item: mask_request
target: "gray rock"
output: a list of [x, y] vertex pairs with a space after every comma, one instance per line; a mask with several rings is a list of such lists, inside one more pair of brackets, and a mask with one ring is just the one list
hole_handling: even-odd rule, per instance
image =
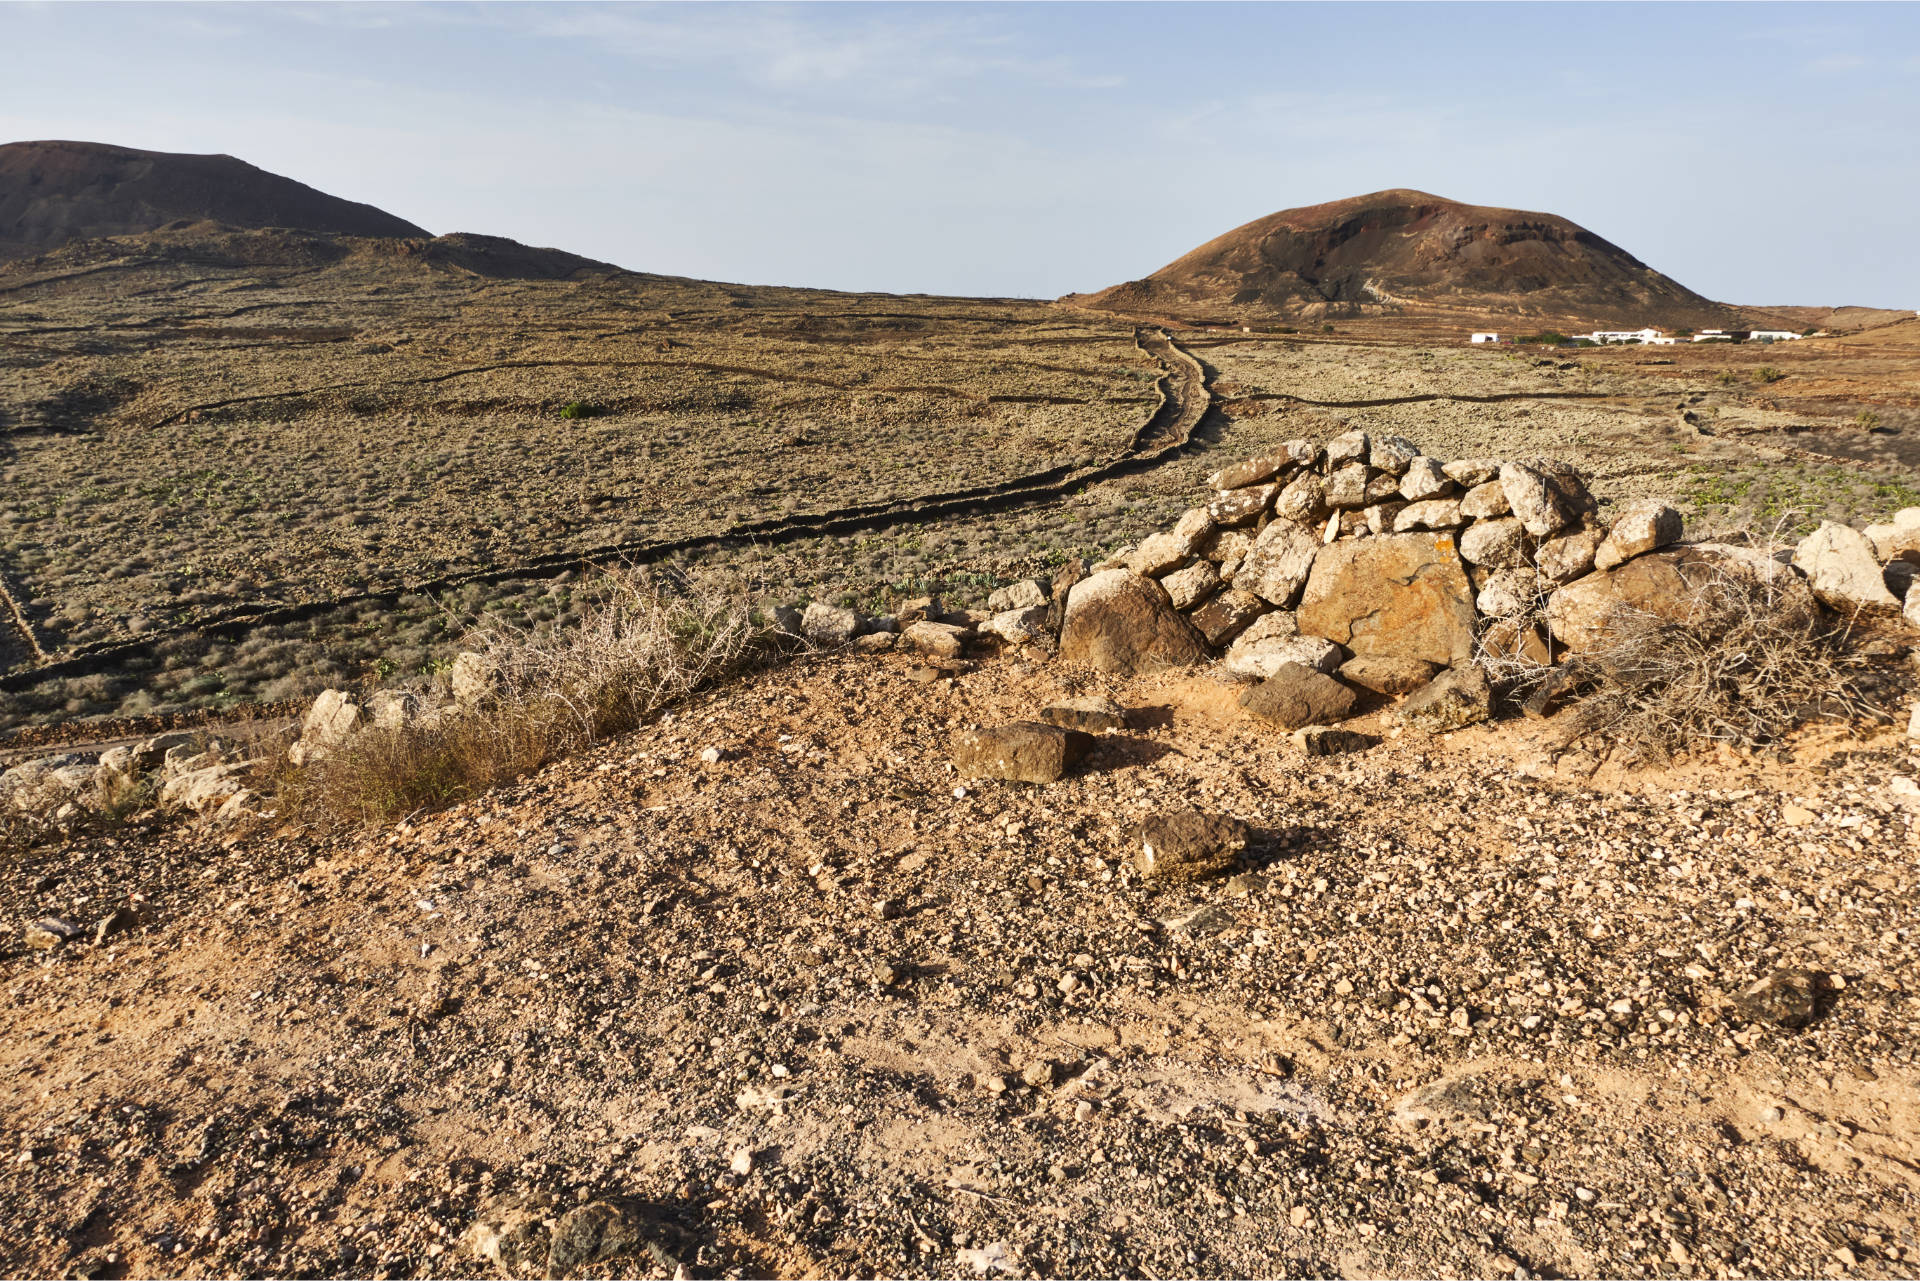
[[1036, 579], [1019, 580], [997, 589], [988, 596], [987, 609], [995, 615], [1015, 611], [1046, 607], [1050, 599], [1049, 586]]
[[176, 749], [192, 747], [194, 736], [188, 733], [174, 732], [151, 737], [134, 746], [130, 773], [138, 775], [153, 772], [162, 766], [170, 752]]
[[1288, 730], [1340, 721], [1351, 715], [1357, 699], [1353, 691], [1342, 683], [1306, 665], [1296, 663], [1283, 666], [1271, 677], [1245, 691], [1239, 701], [1243, 709], [1259, 720]]
[[1052, 635], [1048, 628], [1049, 609], [1045, 604], [1034, 607], [1012, 609], [995, 615], [979, 625], [978, 630], [982, 635], [994, 636], [1010, 644], [1033, 644], [1051, 639]]
[[332, 750], [346, 742], [363, 724], [365, 711], [348, 692], [331, 688], [317, 696], [303, 720], [301, 739], [315, 749]]
[[186, 771], [170, 779], [163, 785], [158, 798], [159, 808], [208, 815], [218, 810], [237, 794], [247, 790], [245, 784], [247, 766], [240, 762], [207, 765]]
[[1501, 466], [1499, 478], [1511, 512], [1521, 520], [1527, 532], [1537, 538], [1547, 538], [1565, 528], [1572, 522], [1572, 514], [1556, 489], [1549, 484], [1548, 477], [1536, 469], [1517, 463], [1506, 463]]
[[[594, 1201], [564, 1213], [553, 1226], [545, 1274], [551, 1277], [564, 1277], [614, 1259], [638, 1255], [648, 1244], [639, 1223], [624, 1209], [604, 1201]], [[607, 1275], [606, 1269], [598, 1269], [596, 1275]]]
[[1164, 576], [1160, 581], [1175, 609], [1185, 611], [1191, 609], [1223, 586], [1217, 567], [1203, 560], [1198, 560], [1182, 569]]
[[61, 918], [45, 917], [29, 923], [23, 929], [23, 940], [28, 948], [35, 950], [51, 950], [80, 937], [82, 933], [80, 928]]
[[852, 641], [860, 632], [860, 615], [851, 608], [833, 606], [822, 602], [812, 602], [803, 611], [801, 628], [803, 636], [813, 644], [824, 647], [843, 646]]
[[1370, 453], [1370, 439], [1364, 431], [1353, 430], [1334, 437], [1326, 446], [1325, 454], [1329, 472], [1348, 463], [1366, 461]]
[[1151, 535], [1142, 541], [1138, 548], [1127, 558], [1126, 566], [1135, 573], [1148, 577], [1157, 578], [1183, 565], [1193, 553], [1194, 549], [1192, 542], [1175, 534], [1162, 532]]
[[92, 788], [98, 766], [95, 758], [80, 753], [66, 753], [32, 760], [0, 773], [0, 807], [41, 818], [53, 816], [62, 806], [74, 803]]
[[1364, 494], [1366, 504], [1370, 505], [1390, 500], [1401, 501], [1401, 478], [1388, 473], [1380, 473], [1370, 477], [1366, 483]]
[[1461, 499], [1462, 516], [1477, 520], [1496, 518], [1510, 514], [1511, 509], [1502, 486], [1496, 480], [1476, 485]]
[[1244, 460], [1214, 472], [1206, 478], [1206, 486], [1217, 491], [1228, 491], [1243, 488], [1271, 480], [1290, 462], [1289, 456], [1283, 451]]
[[1859, 530], [1828, 520], [1798, 545], [1791, 563], [1806, 575], [1813, 594], [1819, 601], [1837, 612], [1898, 615], [1902, 606], [1886, 586], [1881, 567], [1871, 544]]
[[1448, 530], [1456, 528], [1464, 523], [1458, 499], [1430, 499], [1425, 501], [1408, 504], [1395, 518], [1393, 529], [1395, 533], [1405, 533], [1418, 530]]
[[1369, 465], [1376, 470], [1398, 476], [1406, 473], [1415, 462], [1423, 457], [1421, 449], [1411, 441], [1401, 436], [1389, 436], [1372, 439], [1367, 460]]
[[1279, 517], [1303, 523], [1317, 520], [1328, 511], [1327, 486], [1319, 477], [1307, 471], [1289, 482], [1280, 492], [1275, 501], [1275, 512]]
[[1487, 617], [1506, 618], [1521, 615], [1544, 603], [1542, 593], [1543, 584], [1537, 572], [1531, 568], [1501, 569], [1489, 576], [1479, 591], [1476, 602], [1479, 613]]
[[1745, 988], [1734, 997], [1733, 1004], [1740, 1016], [1750, 1022], [1760, 1022], [1790, 1029], [1802, 1028], [1812, 1022], [1818, 1013], [1819, 976], [1805, 969], [1790, 968], [1777, 970]]
[[1262, 615], [1248, 626], [1240, 635], [1238, 640], [1251, 643], [1274, 639], [1298, 636], [1297, 620], [1291, 611], [1277, 610]]
[[900, 643], [917, 652], [933, 657], [951, 659], [960, 657], [963, 652], [965, 639], [970, 635], [970, 629], [956, 625], [929, 621], [921, 621], [906, 625], [900, 636]]
[[1290, 664], [1302, 664], [1329, 676], [1338, 669], [1346, 656], [1342, 647], [1324, 638], [1309, 636], [1272, 636], [1251, 641], [1244, 633], [1228, 650], [1223, 659], [1223, 668], [1232, 675], [1265, 680], [1274, 676], [1281, 668]]
[[1534, 563], [1542, 578], [1552, 584], [1559, 585], [1574, 581], [1594, 569], [1594, 559], [1605, 536], [1597, 529], [1581, 528], [1541, 543], [1534, 554]]
[[1369, 505], [1363, 513], [1369, 533], [1378, 536], [1391, 534], [1398, 517], [1407, 505], [1403, 500], [1395, 500]]
[[1291, 604], [1310, 574], [1321, 543], [1315, 531], [1290, 520], [1276, 519], [1260, 532], [1233, 581], [1234, 588], [1251, 593], [1283, 609]]
[[1202, 558], [1217, 565], [1232, 561], [1242, 560], [1253, 544], [1254, 534], [1242, 529], [1217, 529], [1202, 545], [1199, 552]]
[[1335, 470], [1327, 479], [1324, 489], [1325, 506], [1338, 509], [1364, 508], [1368, 500], [1369, 472], [1363, 464], [1353, 463]]
[[1528, 564], [1527, 536], [1521, 520], [1512, 517], [1478, 521], [1464, 530], [1459, 539], [1459, 553], [1468, 563], [1492, 569], [1514, 569]]
[[456, 703], [465, 706], [473, 706], [488, 701], [499, 692], [502, 678], [497, 666], [483, 654], [468, 651], [457, 654], [449, 673], [449, 689]]
[[1444, 473], [1439, 463], [1432, 458], [1420, 457], [1410, 461], [1401, 480], [1398, 493], [1412, 503], [1447, 497], [1455, 492], [1455, 485]]
[[1190, 809], [1182, 809], [1153, 815], [1141, 821], [1130, 831], [1133, 867], [1146, 879], [1161, 882], [1185, 882], [1213, 875], [1227, 869], [1247, 846], [1249, 833], [1244, 823], [1232, 818]]
[[1087, 733], [1038, 722], [1018, 722], [1004, 726], [956, 732], [952, 741], [952, 761], [962, 777], [999, 779], [1045, 784], [1057, 781], [1090, 751], [1094, 741]]
[[1072, 588], [1085, 579], [1089, 573], [1086, 561], [1080, 557], [1067, 558], [1056, 572], [1052, 581], [1047, 626], [1050, 633], [1055, 636], [1060, 635], [1064, 624], [1067, 603]]
[[770, 611], [773, 627], [779, 632], [788, 636], [797, 637], [802, 636], [802, 614], [800, 610], [791, 606], [776, 606]]
[[1631, 503], [1619, 513], [1607, 535], [1595, 552], [1594, 567], [1602, 571], [1614, 568], [1633, 558], [1679, 541], [1683, 532], [1683, 518], [1676, 509], [1662, 502], [1649, 500]]
[[1447, 477], [1466, 487], [1476, 487], [1496, 480], [1500, 473], [1501, 463], [1495, 459], [1458, 459], [1443, 465], [1442, 470]]
[[1045, 708], [1040, 715], [1042, 722], [1059, 728], [1092, 733], [1116, 732], [1126, 728], [1125, 710], [1111, 698], [1090, 696], [1065, 700]]
[[397, 730], [410, 727], [418, 722], [427, 709], [426, 703], [417, 695], [407, 691], [379, 690], [368, 697], [366, 710], [374, 727], [389, 730]]
[[1208, 515], [1218, 526], [1232, 527], [1250, 524], [1270, 508], [1281, 486], [1270, 482], [1236, 489], [1217, 494], [1208, 506]]
[[1444, 732], [1487, 720], [1491, 713], [1491, 689], [1485, 673], [1476, 665], [1470, 663], [1458, 666], [1440, 674], [1425, 686], [1407, 697], [1396, 711], [1403, 723], [1431, 733]]

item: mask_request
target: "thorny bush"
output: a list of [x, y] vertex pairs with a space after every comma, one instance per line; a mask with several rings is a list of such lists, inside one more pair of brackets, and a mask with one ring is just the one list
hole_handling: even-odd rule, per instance
[[606, 572], [578, 626], [542, 629], [492, 617], [466, 637], [466, 647], [482, 656], [491, 690], [483, 701], [398, 728], [369, 728], [354, 736], [343, 750], [281, 779], [281, 795], [294, 812], [314, 819], [374, 823], [468, 799], [606, 738], [637, 728], [656, 713], [692, 693], [774, 657], [784, 642], [777, 632], [755, 621], [745, 586], [717, 578], [669, 579], [644, 570], [618, 569]]

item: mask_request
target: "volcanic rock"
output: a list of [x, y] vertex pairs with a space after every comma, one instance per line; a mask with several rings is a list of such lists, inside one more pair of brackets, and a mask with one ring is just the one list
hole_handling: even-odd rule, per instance
[[1339, 542], [1323, 550], [1314, 563], [1296, 615], [1301, 633], [1328, 638], [1357, 654], [1417, 659], [1445, 666], [1471, 654], [1474, 636], [1473, 595], [1452, 538], [1444, 534], [1410, 533]]
[[1060, 657], [1068, 662], [1085, 663], [1104, 671], [1126, 674], [1201, 663], [1209, 656], [1204, 639], [1174, 609], [1166, 591], [1155, 581], [1123, 569], [1100, 572], [1074, 586], [1069, 594], [1060, 644]]

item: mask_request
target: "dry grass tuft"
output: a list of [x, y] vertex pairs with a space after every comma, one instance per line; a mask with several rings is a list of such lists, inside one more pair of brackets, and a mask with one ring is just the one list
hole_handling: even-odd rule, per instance
[[411, 727], [362, 731], [341, 752], [280, 779], [280, 795], [291, 812], [309, 819], [372, 824], [474, 797], [612, 735], [629, 731], [689, 694], [771, 659], [780, 649], [779, 635], [753, 621], [749, 595], [738, 581], [710, 578], [670, 580], [645, 570], [610, 570], [592, 592], [594, 601], [577, 627], [543, 629], [494, 618], [468, 634], [465, 646], [485, 657], [496, 680], [487, 700]]
[[1783, 608], [1777, 593], [1765, 581], [1721, 572], [1699, 583], [1678, 622], [1641, 611], [1624, 609], [1611, 620], [1604, 643], [1553, 668], [1513, 663], [1495, 665], [1494, 675], [1519, 697], [1555, 681], [1571, 698], [1566, 744], [1602, 745], [1636, 763], [1661, 764], [1706, 745], [1750, 749], [1770, 742], [1813, 718], [1872, 719], [1879, 715], [1850, 675], [1840, 633], [1827, 629], [1816, 615]]

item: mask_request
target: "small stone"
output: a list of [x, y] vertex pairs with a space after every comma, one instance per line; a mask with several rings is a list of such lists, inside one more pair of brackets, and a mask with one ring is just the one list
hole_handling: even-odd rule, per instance
[[1402, 722], [1431, 733], [1440, 733], [1487, 720], [1491, 713], [1491, 688], [1484, 671], [1474, 664], [1464, 664], [1450, 669], [1410, 696], [1398, 708], [1397, 713]]
[[968, 628], [940, 622], [920, 621], [906, 625], [901, 634], [901, 642], [916, 652], [935, 658], [959, 658], [964, 651], [964, 638], [970, 633]]
[[1594, 567], [1602, 571], [1609, 570], [1633, 558], [1679, 541], [1683, 532], [1683, 521], [1680, 513], [1670, 505], [1657, 501], [1641, 501], [1630, 504], [1620, 512], [1594, 556]]
[[1420, 502], [1410, 503], [1398, 513], [1394, 520], [1394, 533], [1402, 533], [1423, 529], [1447, 530], [1459, 527], [1464, 521], [1458, 499], [1431, 499]]
[[873, 905], [874, 914], [883, 921], [889, 921], [899, 918], [902, 913], [902, 905], [898, 899], [879, 899]]
[[1089, 734], [1042, 723], [1022, 722], [993, 728], [961, 731], [953, 736], [952, 760], [963, 777], [1002, 779], [1045, 784], [1057, 781], [1092, 749], [1093, 739]]
[[1595, 557], [1605, 537], [1596, 529], [1580, 529], [1543, 542], [1535, 552], [1534, 563], [1541, 577], [1550, 584], [1560, 585], [1576, 580], [1594, 568]]
[[1183, 611], [1190, 610], [1223, 587], [1218, 569], [1206, 560], [1197, 560], [1186, 567], [1163, 577], [1160, 581], [1175, 609]]
[[1188, 620], [1210, 645], [1219, 646], [1229, 643], [1246, 628], [1271, 612], [1274, 606], [1253, 593], [1236, 589], [1230, 589], [1214, 596], [1188, 615]]
[[1149, 816], [1132, 829], [1132, 865], [1149, 880], [1172, 882], [1193, 880], [1222, 871], [1246, 848], [1249, 833], [1244, 823], [1232, 818], [1188, 808]]
[[1306, 1225], [1311, 1216], [1309, 1210], [1304, 1206], [1296, 1205], [1289, 1210], [1288, 1215], [1291, 1226], [1298, 1229]]
[[1207, 507], [1208, 515], [1217, 525], [1230, 527], [1250, 524], [1269, 509], [1281, 487], [1267, 482], [1217, 494]]
[[1733, 1004], [1738, 1013], [1748, 1021], [1768, 1023], [1790, 1029], [1798, 1029], [1810, 1023], [1817, 1014], [1817, 978], [1812, 972], [1802, 969], [1781, 969], [1759, 980], [1736, 995]]
[[1120, 731], [1126, 728], [1125, 711], [1117, 702], [1107, 697], [1093, 696], [1066, 700], [1049, 706], [1040, 713], [1041, 722], [1065, 729], [1096, 733]]
[[1208, 488], [1218, 491], [1229, 491], [1269, 481], [1289, 464], [1289, 458], [1283, 451], [1249, 459], [1214, 472], [1205, 479]]
[[1261, 684], [1249, 688], [1240, 698], [1240, 705], [1255, 718], [1288, 730], [1337, 722], [1350, 716], [1358, 698], [1349, 687], [1307, 665], [1292, 663], [1283, 666]]
[[1046, 607], [1050, 598], [1049, 586], [1037, 580], [1030, 579], [1016, 582], [997, 589], [988, 596], [987, 607], [990, 612], [996, 614], [1012, 611]]
[[1498, 518], [1510, 514], [1511, 510], [1502, 487], [1495, 481], [1474, 486], [1461, 500], [1462, 515], [1474, 520]]
[[1292, 736], [1293, 744], [1306, 755], [1317, 757], [1352, 753], [1367, 750], [1382, 741], [1377, 737], [1355, 731], [1323, 726], [1310, 726], [1297, 731]]
[[710, 746], [702, 751], [699, 758], [703, 763], [712, 764], [717, 764], [725, 759], [726, 753], [720, 748], [716, 746]]
[[1310, 575], [1321, 544], [1314, 531], [1295, 521], [1275, 518], [1257, 537], [1233, 582], [1236, 589], [1252, 593], [1276, 607], [1285, 608], [1291, 605]]
[[1459, 553], [1469, 564], [1494, 569], [1511, 569], [1528, 565], [1527, 538], [1522, 522], [1514, 518], [1503, 518], [1477, 521], [1463, 532], [1459, 540]]
[[1367, 468], [1363, 465], [1356, 463], [1338, 469], [1327, 479], [1324, 490], [1324, 505], [1331, 508], [1342, 509], [1360, 508], [1366, 505], [1369, 476]]
[[1370, 452], [1370, 442], [1366, 432], [1354, 430], [1338, 436], [1329, 441], [1326, 447], [1326, 458], [1329, 471], [1350, 462], [1365, 462]]
[[1244, 633], [1228, 650], [1222, 661], [1223, 670], [1235, 676], [1264, 680], [1270, 678], [1287, 664], [1302, 664], [1329, 676], [1337, 670], [1346, 657], [1346, 651], [1336, 643], [1320, 637], [1293, 635], [1252, 638]]
[[1516, 463], [1503, 463], [1500, 469], [1499, 478], [1512, 514], [1523, 522], [1526, 532], [1537, 538], [1546, 538], [1567, 527], [1572, 521], [1572, 516], [1560, 495], [1541, 471]]
[[1431, 464], [1434, 472], [1439, 473], [1439, 466], [1436, 460], [1424, 457], [1419, 447], [1407, 438], [1398, 435], [1376, 438], [1370, 441], [1367, 463], [1376, 470], [1398, 476], [1407, 472], [1410, 467], [1424, 463]]
[[1329, 508], [1327, 485], [1317, 476], [1309, 472], [1301, 475], [1286, 485], [1276, 497], [1274, 508], [1276, 515], [1297, 522], [1312, 522], [1324, 516]]
[[1010, 644], [1032, 644], [1048, 641], [1052, 634], [1049, 628], [1050, 609], [1046, 605], [1000, 612], [978, 625], [979, 634], [995, 637]]
[[1400, 483], [1399, 492], [1402, 497], [1413, 503], [1447, 497], [1455, 492], [1455, 485], [1443, 472], [1438, 462], [1432, 458], [1422, 457], [1411, 461]]
[[735, 1151], [729, 1159], [729, 1171], [737, 1176], [745, 1177], [751, 1174], [754, 1168], [754, 1154], [750, 1148], [742, 1148]]
[[1382, 655], [1358, 655], [1341, 665], [1337, 674], [1348, 683], [1378, 694], [1396, 696], [1409, 693], [1427, 684], [1439, 669], [1435, 664], [1423, 660]]
[[819, 646], [841, 646], [850, 643], [860, 631], [860, 618], [855, 610], [814, 602], [808, 605], [802, 615], [801, 632], [806, 639]]
[[1057, 1066], [1053, 1061], [1042, 1059], [1029, 1064], [1021, 1071], [1021, 1079], [1028, 1086], [1037, 1089], [1052, 1087], [1056, 1079]]
[[24, 941], [29, 948], [36, 950], [51, 950], [80, 936], [81, 930], [76, 926], [58, 917], [46, 917], [33, 921], [24, 927]]
[[1152, 578], [1158, 578], [1183, 565], [1195, 550], [1193, 542], [1171, 533], [1156, 533], [1143, 540], [1139, 546], [1127, 559], [1127, 567], [1137, 574]]

